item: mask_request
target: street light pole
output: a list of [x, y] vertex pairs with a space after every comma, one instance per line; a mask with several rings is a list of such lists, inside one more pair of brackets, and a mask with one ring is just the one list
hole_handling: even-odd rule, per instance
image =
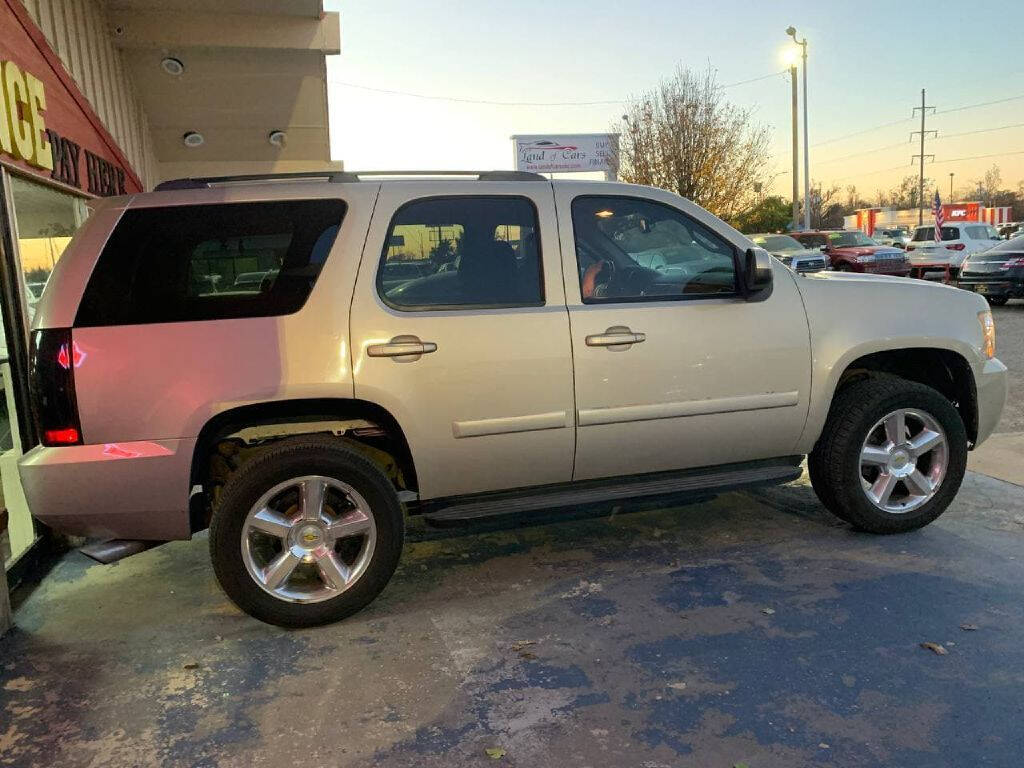
[[808, 101], [807, 80], [807, 39], [797, 40], [795, 27], [789, 26], [786, 31], [796, 44], [802, 47], [803, 79], [803, 117], [804, 139], [804, 229], [810, 229], [810, 188], [809, 165]]
[[949, 202], [952, 203], [953, 201], [953, 184], [954, 172], [949, 172], [950, 181], [950, 185]]
[[798, 99], [797, 68], [795, 64], [790, 67], [792, 102], [792, 223], [792, 231], [799, 230], [799, 153], [798, 130]]

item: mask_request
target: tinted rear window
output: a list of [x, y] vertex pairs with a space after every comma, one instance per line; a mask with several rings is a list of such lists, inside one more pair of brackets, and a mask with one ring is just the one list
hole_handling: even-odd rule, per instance
[[133, 209], [125, 211], [102, 252], [88, 284], [76, 320], [76, 326], [99, 326], [283, 315], [297, 311], [305, 303], [334, 242], [346, 208], [341, 200], [311, 200], [220, 204]]

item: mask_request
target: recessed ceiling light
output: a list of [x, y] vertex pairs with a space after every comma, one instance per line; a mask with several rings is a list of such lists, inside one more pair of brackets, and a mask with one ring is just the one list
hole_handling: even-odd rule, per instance
[[274, 146], [282, 149], [286, 143], [287, 136], [285, 132], [280, 130], [274, 130], [269, 133], [268, 138], [269, 143]]
[[204, 142], [204, 138], [202, 134], [194, 131], [191, 131], [184, 134], [182, 138], [183, 143], [186, 147], [193, 148], [201, 146]]
[[184, 73], [185, 68], [182, 61], [173, 57], [166, 57], [161, 60], [161, 68], [168, 74], [174, 76], [179, 76]]

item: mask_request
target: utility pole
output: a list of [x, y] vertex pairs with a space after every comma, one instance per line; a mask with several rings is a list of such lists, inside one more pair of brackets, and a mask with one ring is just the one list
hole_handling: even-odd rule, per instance
[[925, 130], [925, 123], [926, 113], [930, 110], [934, 113], [935, 107], [926, 105], [925, 89], [921, 89], [921, 106], [912, 109], [912, 118], [920, 109], [921, 115], [921, 130], [910, 133], [912, 141], [914, 135], [920, 135], [920, 153], [912, 156], [912, 160], [919, 159], [919, 194], [918, 198], [919, 218], [919, 225], [923, 224], [924, 195], [924, 166], [926, 157], [934, 161], [934, 154], [924, 154], [926, 136], [930, 134], [937, 136], [937, 130]]
[[953, 203], [953, 184], [954, 172], [949, 172], [950, 182], [950, 190], [948, 202]]
[[795, 64], [790, 67], [791, 82], [792, 132], [792, 231], [799, 230], [799, 155], [798, 132], [798, 99], [797, 68]]
[[786, 29], [786, 34], [792, 38], [795, 44], [800, 46], [802, 50], [803, 82], [803, 119], [804, 141], [804, 228], [810, 230], [810, 209], [811, 205], [810, 196], [809, 153], [808, 108], [807, 73], [807, 50], [808, 42], [806, 38], [802, 40], [797, 39], [795, 27], [791, 26]]

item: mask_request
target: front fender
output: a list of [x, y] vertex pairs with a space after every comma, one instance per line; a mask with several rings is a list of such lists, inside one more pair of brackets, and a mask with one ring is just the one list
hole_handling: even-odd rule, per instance
[[844, 372], [858, 359], [873, 353], [920, 348], [951, 351], [965, 358], [976, 378], [987, 360], [982, 353], [983, 340], [978, 313], [988, 310], [985, 300], [975, 294], [947, 286], [904, 278], [848, 273], [816, 273], [798, 282], [808, 316], [812, 357], [812, 380], [808, 418], [796, 450], [805, 454], [812, 449], [825, 424], [834, 393]]

